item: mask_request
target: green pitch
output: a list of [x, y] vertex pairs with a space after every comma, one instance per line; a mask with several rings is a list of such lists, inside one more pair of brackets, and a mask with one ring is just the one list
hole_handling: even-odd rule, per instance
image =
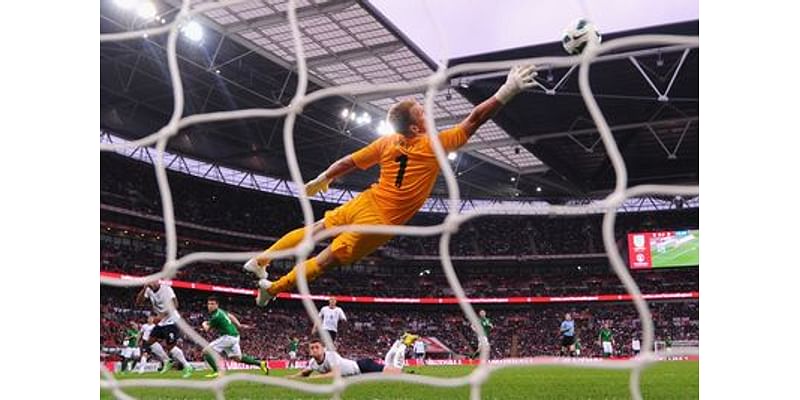
[[[557, 367], [515, 367], [495, 372], [487, 383], [483, 385], [482, 399], [628, 399], [628, 371]], [[677, 361], [658, 363], [645, 370], [642, 376], [642, 394], [645, 399], [688, 399], [699, 398], [699, 362]], [[344, 392], [343, 399], [469, 399], [469, 387], [445, 389], [405, 383], [394, 383], [382, 382], [353, 385]], [[234, 383], [227, 386], [225, 396], [229, 399], [324, 399], [330, 396], [320, 396], [252, 383]], [[161, 388], [157, 389], [127, 389], [126, 393], [140, 399], [214, 399], [213, 392]], [[406, 369], [422, 375], [445, 377], [462, 376], [469, 373], [473, 367], [461, 366], [429, 366]], [[129, 374], [117, 377], [121, 379], [157, 379], [165, 377], [180, 380], [180, 372], [173, 371], [164, 375], [155, 374]], [[275, 370], [271, 376], [282, 376], [296, 371]], [[112, 399], [109, 391], [101, 390], [101, 399]], [[203, 379], [204, 371], [197, 371], [193, 379]]]
[[662, 254], [654, 249], [652, 251], [652, 264], [654, 268], [662, 267], [681, 266], [694, 266], [699, 265], [699, 231], [692, 231], [694, 238], [688, 242], [684, 243], [677, 247], [668, 247]]

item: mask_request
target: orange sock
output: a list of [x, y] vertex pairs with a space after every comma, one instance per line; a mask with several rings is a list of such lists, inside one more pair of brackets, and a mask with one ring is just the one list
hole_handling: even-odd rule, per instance
[[271, 260], [264, 255], [268, 252], [289, 249], [296, 246], [303, 240], [305, 233], [305, 228], [298, 228], [286, 234], [276, 242], [263, 253], [256, 258], [259, 265], [264, 266], [268, 265]]
[[[283, 276], [272, 284], [268, 291], [270, 295], [274, 296], [282, 292], [287, 292], [295, 288], [296, 284], [296, 271], [299, 266], [295, 266], [289, 273]], [[310, 282], [317, 278], [323, 271], [323, 268], [317, 262], [316, 258], [312, 258], [305, 261], [306, 275], [306, 279]]]

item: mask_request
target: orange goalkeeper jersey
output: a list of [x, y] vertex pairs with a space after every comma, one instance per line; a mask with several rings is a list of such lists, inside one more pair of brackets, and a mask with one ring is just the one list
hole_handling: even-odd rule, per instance
[[[422, 206], [431, 193], [439, 172], [439, 167], [428, 134], [421, 135], [411, 138], [407, 138], [401, 134], [393, 134], [379, 138], [367, 146], [355, 152], [351, 156], [356, 166], [363, 170], [379, 164], [380, 168], [379, 180], [368, 189], [377, 207], [388, 223], [398, 225], [406, 223]], [[459, 124], [452, 128], [441, 132], [438, 136], [446, 152], [455, 150], [467, 142], [468, 137], [465, 131]]]

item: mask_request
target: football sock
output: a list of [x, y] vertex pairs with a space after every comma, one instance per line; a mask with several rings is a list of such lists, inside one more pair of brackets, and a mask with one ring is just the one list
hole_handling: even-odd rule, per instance
[[[305, 228], [298, 228], [286, 234], [266, 250], [265, 252], [289, 249], [296, 246], [303, 240], [305, 233]], [[266, 266], [269, 264], [270, 260], [260, 255], [256, 257], [257, 261], [260, 266]]]
[[142, 356], [139, 363], [139, 370], [142, 371], [143, 371], [148, 359], [147, 355], [142, 355]]
[[[283, 276], [278, 280], [274, 282], [271, 287], [267, 290], [270, 295], [274, 296], [280, 293], [292, 290], [296, 284], [296, 271], [299, 266], [295, 266], [289, 273]], [[315, 257], [305, 261], [306, 275], [307, 281], [312, 281], [321, 274], [323, 270], [319, 265]]]
[[159, 342], [154, 342], [150, 347], [153, 353], [154, 354], [163, 362], [167, 361], [169, 357]]
[[215, 360], [214, 359], [210, 354], [206, 353], [203, 354], [203, 359], [207, 362], [213, 371], [216, 372], [218, 371], [218, 367]]
[[182, 350], [178, 347], [174, 346], [170, 352], [170, 353], [174, 359], [178, 361], [181, 365], [181, 366], [185, 368], [185, 367], [190, 366], [189, 365]]
[[257, 359], [256, 357], [244, 354], [241, 358], [241, 362], [245, 364], [259, 366], [261, 361], [261, 360]]

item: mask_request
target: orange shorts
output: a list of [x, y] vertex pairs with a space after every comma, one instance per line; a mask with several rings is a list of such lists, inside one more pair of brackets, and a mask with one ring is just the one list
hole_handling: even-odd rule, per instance
[[[326, 211], [324, 219], [325, 229], [345, 225], [383, 225], [387, 224], [374, 203], [369, 192], [365, 191], [353, 199], [331, 211]], [[394, 235], [383, 235], [352, 232], [343, 232], [334, 238], [331, 247], [334, 257], [343, 265], [350, 264], [372, 253], [379, 247], [389, 241]]]

